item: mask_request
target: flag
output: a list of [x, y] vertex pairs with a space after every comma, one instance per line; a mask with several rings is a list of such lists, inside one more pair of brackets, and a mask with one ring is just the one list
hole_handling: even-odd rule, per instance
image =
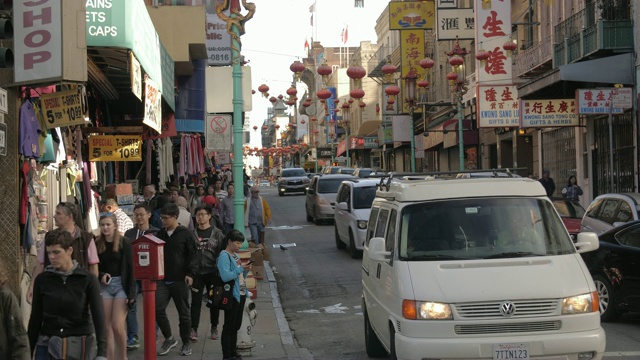
[[342, 35], [342, 41], [345, 45], [347, 43], [348, 39], [348, 23], [344, 29], [343, 28]]
[[309, 49], [310, 45], [308, 41], [308, 39], [305, 39], [304, 49], [306, 50]]

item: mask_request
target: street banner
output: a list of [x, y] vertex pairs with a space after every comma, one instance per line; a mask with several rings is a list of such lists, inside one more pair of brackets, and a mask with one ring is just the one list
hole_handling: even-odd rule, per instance
[[161, 100], [161, 95], [158, 86], [156, 82], [147, 77], [145, 81], [145, 109], [143, 123], [160, 133], [162, 132], [162, 128], [161, 121], [162, 117]]
[[206, 150], [221, 151], [230, 151], [232, 148], [231, 136], [232, 132], [232, 115], [223, 114], [209, 114], [206, 116], [205, 129], [205, 146]]
[[142, 139], [141, 135], [95, 135], [88, 138], [89, 144], [89, 161], [142, 161]]
[[[419, 62], [424, 58], [425, 48], [425, 32], [422, 30], [405, 30], [400, 31], [401, 63], [401, 77], [404, 78], [410, 73], [414, 73], [417, 77], [418, 80], [424, 77], [426, 70], [419, 66]], [[401, 113], [409, 113], [409, 109], [408, 102], [405, 101], [407, 95], [404, 90], [404, 86], [401, 86], [402, 92], [402, 98], [396, 99], [396, 102], [401, 102], [402, 109]]]
[[519, 105], [517, 89], [515, 85], [477, 85], [478, 93], [477, 97], [478, 101], [478, 128], [505, 127], [519, 127]]
[[81, 88], [77, 88], [71, 90], [61, 91], [48, 94], [43, 94], [40, 99], [41, 108], [41, 112], [46, 122], [46, 127], [50, 129], [58, 127], [65, 127], [85, 124], [86, 108], [83, 104], [84, 100]]
[[554, 99], [532, 100], [521, 100], [520, 101], [521, 128], [536, 127], [554, 127], [579, 126], [579, 119], [576, 112], [575, 99]]
[[473, 8], [447, 9], [439, 9], [437, 11], [437, 37], [438, 41], [447, 40], [454, 40], [457, 38], [460, 40], [471, 40], [475, 39], [475, 24]]
[[428, 29], [433, 29], [435, 18], [435, 5], [434, 1], [391, 1], [389, 4], [389, 18], [390, 30], [398, 30], [419, 29], [423, 30]]
[[489, 53], [489, 58], [485, 60], [483, 66], [478, 59], [476, 64], [478, 83], [507, 84], [512, 82], [512, 63], [511, 54], [508, 54], [503, 48], [503, 44], [511, 39], [511, 2], [503, 0], [486, 1], [484, 0], [475, 0], [475, 15], [476, 45], [477, 49], [476, 53], [481, 49]]
[[139, 62], [136, 58], [132, 51], [130, 54], [130, 79], [132, 92], [138, 99], [142, 101], [142, 70]]
[[[584, 115], [603, 114], [609, 114], [610, 110], [612, 114], [620, 114], [624, 112], [624, 108], [629, 108], [632, 106], [631, 101], [631, 88], [606, 88], [602, 89], [580, 89], [576, 90], [576, 101], [578, 105], [578, 114]], [[615, 99], [614, 106], [612, 109], [611, 107], [614, 96], [620, 97], [622, 101]], [[615, 107], [617, 102], [622, 102], [624, 107]], [[627, 98], [628, 96], [628, 101], [623, 101]]]

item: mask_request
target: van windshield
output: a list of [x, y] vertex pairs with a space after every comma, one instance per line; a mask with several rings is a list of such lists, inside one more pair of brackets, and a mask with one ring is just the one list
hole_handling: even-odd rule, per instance
[[281, 177], [304, 177], [306, 176], [306, 172], [304, 170], [300, 169], [284, 169], [286, 170], [282, 170], [282, 174]]
[[407, 206], [402, 210], [400, 230], [399, 257], [404, 260], [449, 260], [472, 259], [529, 257], [534, 256], [560, 255], [574, 253], [575, 249], [561, 221], [550, 202], [538, 199], [506, 198], [487, 198], [438, 201], [421, 203]]

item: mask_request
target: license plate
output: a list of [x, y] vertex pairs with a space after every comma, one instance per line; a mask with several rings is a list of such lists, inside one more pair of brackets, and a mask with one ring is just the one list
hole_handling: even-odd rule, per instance
[[509, 344], [493, 344], [493, 360], [529, 360], [529, 343], [511, 343]]

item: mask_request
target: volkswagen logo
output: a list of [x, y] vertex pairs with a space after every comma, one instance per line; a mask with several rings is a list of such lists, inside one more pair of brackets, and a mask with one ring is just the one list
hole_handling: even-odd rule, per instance
[[500, 305], [500, 313], [505, 317], [510, 317], [514, 314], [516, 309], [514, 304], [512, 302], [506, 301]]

